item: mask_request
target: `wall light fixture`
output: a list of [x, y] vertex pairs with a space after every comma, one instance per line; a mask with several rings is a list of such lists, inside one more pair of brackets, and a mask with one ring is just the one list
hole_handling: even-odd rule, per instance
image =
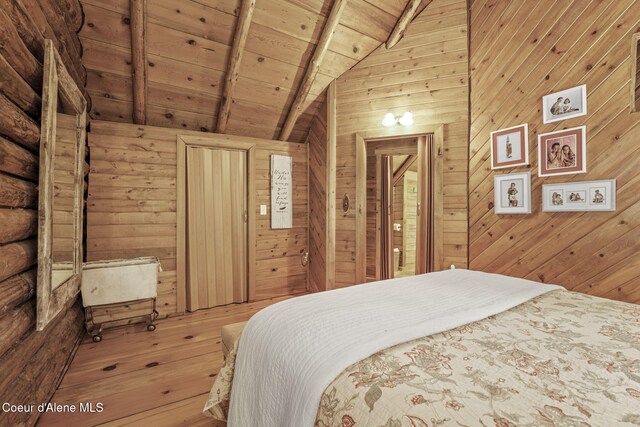
[[414, 124], [412, 113], [410, 112], [405, 112], [400, 118], [396, 118], [393, 113], [389, 112], [385, 114], [385, 115], [382, 121], [382, 125], [386, 127], [390, 127], [399, 124], [403, 126], [410, 126]]

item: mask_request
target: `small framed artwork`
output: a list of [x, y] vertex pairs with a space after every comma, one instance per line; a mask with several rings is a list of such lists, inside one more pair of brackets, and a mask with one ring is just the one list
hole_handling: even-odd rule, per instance
[[575, 182], [555, 184], [546, 184], [542, 186], [543, 212], [567, 212], [590, 211], [616, 211], [616, 179], [607, 180], [583, 182]]
[[583, 116], [587, 114], [587, 89], [586, 85], [582, 85], [550, 94], [543, 97], [543, 121], [545, 124], [567, 119], [577, 117]]
[[538, 173], [539, 177], [581, 173], [586, 173], [586, 126], [579, 127], [538, 135]]
[[521, 173], [498, 175], [494, 176], [494, 209], [496, 214], [531, 214], [531, 177], [530, 172]]
[[525, 165], [529, 164], [528, 126], [528, 124], [523, 124], [518, 126], [491, 132], [491, 165], [492, 169], [497, 169]]

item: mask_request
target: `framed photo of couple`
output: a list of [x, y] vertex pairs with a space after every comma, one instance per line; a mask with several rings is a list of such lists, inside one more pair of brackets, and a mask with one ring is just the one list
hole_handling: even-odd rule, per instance
[[542, 177], [548, 176], [583, 173], [586, 173], [586, 126], [573, 128], [538, 135], [538, 176]]

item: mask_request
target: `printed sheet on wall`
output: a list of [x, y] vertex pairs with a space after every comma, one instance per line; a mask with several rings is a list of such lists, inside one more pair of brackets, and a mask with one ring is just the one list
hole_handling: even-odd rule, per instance
[[292, 157], [279, 155], [271, 155], [271, 225], [272, 229], [281, 229], [292, 228]]

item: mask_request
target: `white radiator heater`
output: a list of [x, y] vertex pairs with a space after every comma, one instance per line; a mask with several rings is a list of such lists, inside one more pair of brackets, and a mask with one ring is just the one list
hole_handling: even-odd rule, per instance
[[[115, 260], [88, 262], [83, 265], [81, 292], [82, 300], [85, 310], [87, 331], [92, 335], [95, 342], [101, 341], [101, 335], [103, 324], [94, 323], [93, 308], [106, 308], [110, 305], [149, 301], [152, 305], [147, 318], [147, 329], [151, 331], [155, 330], [155, 321], [158, 314], [156, 307], [158, 272], [162, 271], [159, 260], [155, 257], [143, 257], [124, 260]], [[113, 320], [116, 321], [124, 320], [127, 318]]]

